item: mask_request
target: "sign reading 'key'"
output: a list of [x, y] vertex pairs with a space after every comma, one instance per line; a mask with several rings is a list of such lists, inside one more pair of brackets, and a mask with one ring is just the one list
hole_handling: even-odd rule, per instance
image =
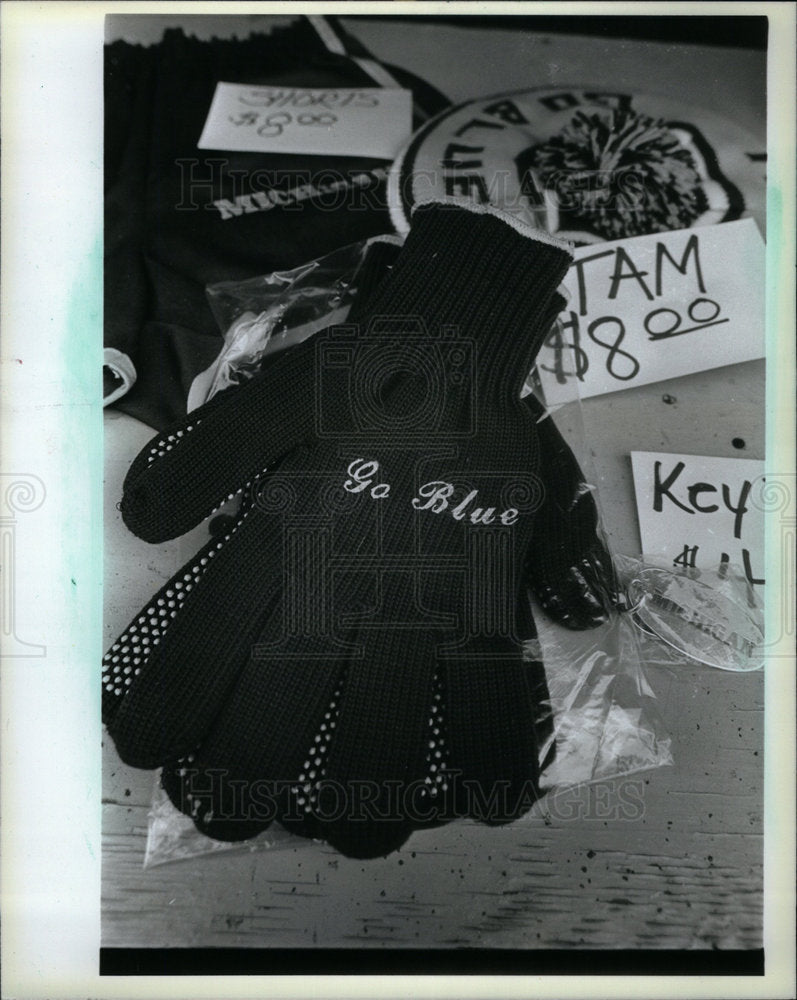
[[730, 567], [741, 569], [751, 586], [764, 585], [764, 505], [761, 494], [764, 483], [764, 462], [755, 460], [642, 452], [632, 452], [631, 458], [643, 554], [663, 559], [674, 567], [725, 572]]
[[753, 220], [747, 219], [718, 225], [687, 229], [578, 248], [565, 282], [571, 298], [554, 327], [537, 361], [548, 405], [573, 400], [577, 381], [579, 396], [584, 398], [764, 357], [765, 258], [763, 241]]

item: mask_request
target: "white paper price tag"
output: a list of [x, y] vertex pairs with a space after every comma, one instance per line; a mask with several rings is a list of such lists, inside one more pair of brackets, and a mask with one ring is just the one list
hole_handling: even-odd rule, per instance
[[198, 145], [200, 149], [322, 155], [363, 156], [392, 160], [412, 132], [412, 95], [408, 89], [371, 88], [342, 90], [245, 85], [219, 82]]
[[732, 566], [742, 570], [749, 583], [757, 587], [764, 584], [764, 504], [762, 499], [764, 461], [645, 452], [631, 452], [631, 458], [643, 554], [664, 560], [676, 569], [722, 570]]
[[549, 406], [573, 400], [575, 380], [582, 398], [598, 395], [763, 357], [765, 349], [765, 257], [763, 241], [753, 219], [717, 224], [578, 248], [565, 282], [571, 298], [538, 357], [538, 369]]

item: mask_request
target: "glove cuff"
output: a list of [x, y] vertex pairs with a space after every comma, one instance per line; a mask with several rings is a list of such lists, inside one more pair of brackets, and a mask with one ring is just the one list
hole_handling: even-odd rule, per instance
[[416, 214], [432, 207], [457, 209], [469, 213], [473, 216], [487, 216], [499, 220], [523, 237], [562, 250], [573, 257], [573, 242], [532, 226], [522, 217], [489, 203], [479, 203], [468, 198], [453, 196], [419, 198], [414, 204], [412, 210], [413, 221], [415, 221]]
[[391, 280], [373, 296], [369, 311], [382, 319], [421, 316], [430, 336], [452, 328], [475, 345], [479, 358], [480, 376], [494, 377], [511, 395], [517, 395], [547, 332], [551, 319], [551, 304], [574, 256], [571, 245], [544, 231], [533, 229], [520, 219], [500, 209], [462, 199], [446, 198], [416, 204], [411, 230], [393, 268]]

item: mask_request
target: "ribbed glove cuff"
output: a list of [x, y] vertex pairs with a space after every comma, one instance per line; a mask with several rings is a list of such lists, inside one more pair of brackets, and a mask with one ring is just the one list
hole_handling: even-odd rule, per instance
[[493, 332], [500, 333], [509, 326], [531, 327], [566, 274], [573, 257], [572, 245], [543, 231], [532, 228], [516, 217], [499, 209], [464, 200], [452, 198], [418, 203], [413, 214], [413, 224], [396, 268], [394, 288], [406, 293], [399, 275], [411, 271], [416, 275], [412, 292], [414, 308], [426, 316], [437, 315], [442, 323], [461, 321], [486, 336]]
[[572, 261], [571, 245], [545, 232], [531, 228], [521, 220], [497, 208], [454, 198], [419, 203], [414, 210], [412, 227], [390, 279], [369, 303], [371, 313], [384, 317], [421, 316], [430, 335], [452, 327], [477, 345], [479, 354], [489, 365], [490, 379], [505, 385], [508, 395], [514, 395], [514, 376], [519, 372], [523, 378], [532, 365], [550, 325], [552, 300]]

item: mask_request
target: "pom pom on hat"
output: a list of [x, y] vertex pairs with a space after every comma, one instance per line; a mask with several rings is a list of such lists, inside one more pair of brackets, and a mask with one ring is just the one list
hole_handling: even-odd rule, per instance
[[600, 109], [587, 113], [580, 110], [559, 134], [529, 151], [524, 158], [536, 174], [539, 182], [556, 200], [561, 215], [609, 240], [688, 227], [705, 211], [707, 201], [692, 155], [666, 123], [627, 109]]

